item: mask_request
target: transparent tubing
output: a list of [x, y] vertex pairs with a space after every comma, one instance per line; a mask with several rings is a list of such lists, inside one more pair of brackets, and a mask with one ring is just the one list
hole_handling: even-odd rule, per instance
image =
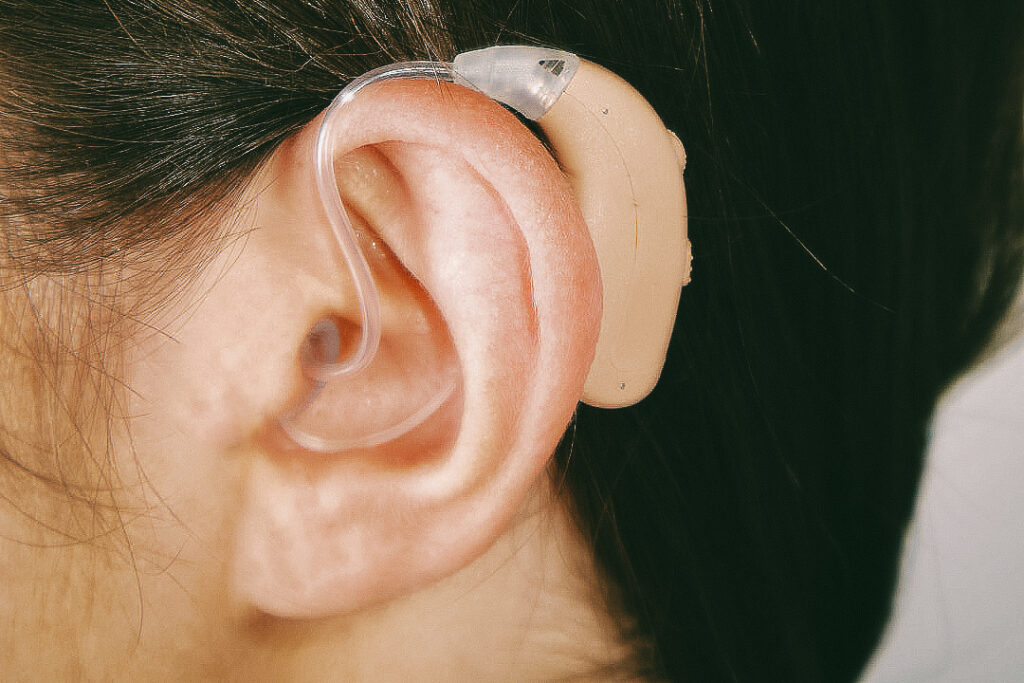
[[336, 97], [328, 108], [321, 123], [315, 147], [315, 174], [318, 193], [340, 250], [348, 268], [359, 303], [362, 324], [359, 345], [346, 359], [337, 359], [341, 341], [337, 324], [327, 319], [319, 321], [310, 332], [300, 354], [304, 375], [314, 383], [304, 400], [279, 420], [281, 427], [291, 440], [304, 449], [322, 452], [334, 452], [359, 448], [368, 448], [392, 441], [406, 434], [424, 422], [442, 406], [455, 391], [456, 381], [447, 382], [434, 397], [398, 423], [365, 435], [331, 439], [314, 433], [300, 423], [300, 419], [323, 392], [329, 380], [354, 375], [367, 368], [376, 356], [381, 343], [382, 327], [379, 295], [367, 262], [356, 240], [356, 235], [338, 189], [335, 167], [335, 143], [342, 118], [338, 114], [363, 88], [384, 81], [397, 78], [450, 82], [454, 80], [450, 64], [424, 61], [393, 64], [373, 70], [351, 81]]
[[315, 170], [317, 187], [322, 203], [350, 272], [360, 304], [362, 320], [362, 335], [359, 347], [346, 361], [315, 364], [312, 379], [322, 379], [355, 373], [365, 368], [373, 359], [379, 346], [381, 335], [380, 307], [378, 294], [366, 261], [356, 242], [355, 233], [338, 191], [334, 162], [334, 143], [340, 119], [337, 112], [364, 88], [375, 83], [396, 78], [416, 78], [449, 81], [453, 80], [451, 69], [447, 64], [436, 62], [408, 62], [378, 68], [355, 79], [346, 86], [333, 101], [326, 112], [319, 131], [315, 151]]

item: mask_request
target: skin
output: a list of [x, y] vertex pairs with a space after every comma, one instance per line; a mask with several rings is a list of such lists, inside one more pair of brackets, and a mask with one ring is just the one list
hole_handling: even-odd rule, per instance
[[475, 562], [450, 577], [407, 596], [350, 615], [316, 620], [281, 620], [256, 612], [226, 596], [224, 559], [215, 543], [227, 541], [232, 521], [230, 498], [195, 478], [177, 485], [195, 488], [187, 496], [189, 503], [212, 497], [219, 503], [197, 506], [186, 521], [200, 526], [199, 517], [216, 515], [214, 522], [207, 518], [204, 531], [186, 531], [177, 520], [163, 518], [135, 524], [129, 532], [138, 549], [135, 568], [122, 555], [90, 546], [44, 549], [3, 541], [3, 607], [5, 676], [13, 680], [193, 680], [207, 678], [238, 680], [547, 680], [591, 675], [629, 654], [617, 637], [617, 627], [603, 606], [587, 550], [548, 491], [538, 491], [509, 531]]
[[[401, 84], [367, 99], [367, 115], [409, 135], [366, 151], [367, 140], [355, 139], [342, 182], [382, 294], [386, 343], [399, 350], [410, 328], [447, 327], [451, 341], [435, 334], [429, 343], [454, 345], [463, 382], [454, 399], [407, 441], [332, 456], [303, 452], [274, 427], [308, 388], [296, 358], [306, 334], [325, 311], [351, 319], [354, 300], [307, 179], [314, 123], [280, 148], [256, 174], [214, 232], [230, 235], [221, 250], [116, 346], [125, 384], [116, 383], [107, 421], [95, 410], [78, 424], [95, 457], [63, 449], [60, 462], [84, 463], [63, 478], [74, 485], [60, 493], [13, 477], [0, 487], [0, 617], [5, 678], [31, 679], [448, 680], [531, 680], [607, 676], [630, 655], [591, 556], [551, 478], [547, 460], [571, 416], [593, 354], [600, 318], [600, 282], [586, 227], [554, 162], [513, 117], [484, 99]], [[374, 376], [388, 398], [379, 410], [401, 412], [411, 388], [385, 369]], [[470, 123], [449, 126], [445, 140], [423, 122], [437, 119], [454, 97]], [[433, 248], [433, 234], [457, 222], [461, 242]], [[27, 413], [9, 421], [8, 432], [33, 431]], [[7, 321], [26, 311], [13, 293], [7, 299]], [[416, 194], [437, 179], [458, 192]], [[364, 559], [345, 570], [346, 551]], [[484, 266], [468, 268], [459, 248]], [[402, 363], [401, 350], [380, 361]], [[80, 503], [67, 491], [87, 491]], [[386, 244], [373, 247], [372, 232]]]

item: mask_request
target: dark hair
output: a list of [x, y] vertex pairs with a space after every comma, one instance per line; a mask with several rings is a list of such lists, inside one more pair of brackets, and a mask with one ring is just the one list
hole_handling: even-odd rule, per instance
[[142, 253], [168, 243], [196, 247], [213, 238], [199, 231], [181, 232], [188, 219], [207, 215], [275, 146], [318, 113], [347, 79], [381, 64], [411, 58], [450, 58], [458, 51], [495, 43], [543, 43], [576, 52], [616, 71], [640, 89], [686, 144], [695, 280], [684, 292], [666, 373], [652, 396], [634, 408], [613, 412], [582, 407], [555, 459], [582, 530], [591, 540], [627, 635], [637, 645], [639, 673], [676, 680], [853, 680], [866, 661], [886, 619], [903, 531], [911, 513], [931, 411], [939, 392], [978, 354], [1022, 276], [1024, 5], [1019, 0], [987, 3], [762, 2], [685, 0], [479, 2], [278, 0], [271, 2], [116, 0], [0, 1], [0, 200], [8, 271], [66, 273], [87, 270], [113, 254]]

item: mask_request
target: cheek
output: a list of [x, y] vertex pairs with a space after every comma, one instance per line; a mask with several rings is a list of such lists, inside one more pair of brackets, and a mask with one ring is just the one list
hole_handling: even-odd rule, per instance
[[129, 390], [131, 433], [137, 443], [172, 445], [208, 452], [224, 451], [237, 443], [240, 438], [238, 417], [244, 408], [240, 404], [243, 381], [243, 349], [227, 341], [217, 344], [216, 339], [228, 340], [238, 324], [229, 311], [217, 311], [216, 291], [201, 299], [185, 320], [175, 325], [161, 326], [161, 332], [147, 334], [132, 351], [126, 368]]
[[[170, 443], [216, 456], [248, 447], [255, 433], [284, 410], [304, 384], [297, 352], [312, 322], [301, 318], [304, 311], [328, 308], [322, 301], [331, 276], [338, 270], [326, 257], [312, 276], [280, 256], [280, 241], [301, 232], [288, 226], [290, 215], [274, 214], [263, 218], [233, 247], [216, 257], [145, 329], [141, 329], [130, 352], [127, 368], [134, 432], [157, 442]], [[317, 255], [331, 250], [316, 244], [303, 245], [302, 254]], [[278, 230], [260, 228], [263, 223], [275, 226]]]
[[[232, 559], [225, 549], [232, 547], [242, 497], [245, 468], [252, 459], [240, 451], [245, 445], [231, 444], [237, 423], [230, 410], [230, 387], [223, 382], [224, 359], [215, 354], [200, 352], [190, 336], [192, 322], [178, 329], [174, 341], [156, 335], [143, 340], [128, 358], [127, 429], [115, 446], [119, 473], [129, 472], [138, 479], [136, 504], [125, 526], [140, 568], [140, 583], [146, 600], [167, 623], [180, 627], [183, 633], [205, 633], [225, 619], [238, 618], [225, 600], [227, 567]], [[202, 605], [201, 614], [192, 612], [195, 605]]]
[[[220, 258], [205, 275], [162, 312], [162, 319], [150, 321], [133, 335], [133, 345], [126, 354], [125, 434], [117, 446], [120, 471], [139, 471], [148, 504], [156, 500], [199, 541], [200, 547], [214, 541], [224, 548], [241, 493], [242, 470], [250, 460], [246, 455], [252, 425], [243, 418], [252, 414], [255, 400], [249, 389], [259, 383], [260, 366], [252, 362], [252, 350], [243, 343], [244, 313], [228, 299], [231, 291], [246, 285]], [[162, 546], [171, 541], [163, 537]]]
[[[119, 470], [138, 470], [149, 504], [154, 500], [190, 534], [196, 534], [201, 545], [221, 537], [225, 526], [230, 524], [231, 499], [239, 497], [239, 465], [242, 459], [230, 457], [237, 422], [229, 409], [231, 392], [220, 369], [224, 361], [215, 353], [198, 352], [183, 329], [175, 341], [155, 337], [139, 345], [127, 363], [128, 393], [125, 437], [118, 445]], [[173, 542], [176, 534], [172, 522], [156, 540], [165, 546]]]
[[193, 347], [186, 338], [176, 337], [177, 342], [160, 342], [152, 349], [140, 349], [138, 357], [129, 362], [127, 370], [130, 393], [129, 428], [136, 445], [177, 446], [206, 451], [224, 450], [228, 446], [236, 432], [232, 411], [232, 384], [223, 369], [230, 359], [221, 358], [221, 353], [214, 348], [205, 353]]

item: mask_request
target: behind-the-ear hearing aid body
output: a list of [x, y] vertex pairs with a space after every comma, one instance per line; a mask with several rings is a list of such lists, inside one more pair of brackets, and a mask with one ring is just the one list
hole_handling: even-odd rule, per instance
[[336, 98], [323, 118], [315, 150], [317, 187], [358, 294], [363, 325], [357, 351], [338, 361], [338, 328], [327, 320], [316, 325], [302, 355], [303, 368], [315, 385], [304, 404], [281, 420], [282, 427], [299, 446], [320, 451], [335, 451], [386, 443], [415, 428], [441, 406], [454, 389], [454, 380], [438, 385], [435, 397], [395, 425], [370, 427], [368, 434], [334, 440], [318, 434], [300, 418], [328, 381], [366, 369], [376, 355], [381, 335], [379, 298], [367, 263], [359, 249], [336, 185], [334, 143], [342, 107], [368, 85], [393, 78], [417, 78], [449, 81], [477, 90], [539, 124], [573, 189], [595, 246], [602, 281], [603, 307], [600, 336], [581, 400], [591, 405], [612, 408], [635, 404], [654, 388], [663, 367], [681, 288], [689, 279], [691, 261], [683, 180], [685, 153], [677, 137], [667, 130], [648, 102], [624, 80], [606, 70], [563, 51], [525, 46], [500, 46], [459, 54], [452, 63], [410, 62], [382, 67], [353, 80]]
[[536, 121], [548, 139], [555, 156], [569, 180], [591, 234], [599, 264], [603, 288], [603, 306], [600, 336], [581, 400], [591, 405], [610, 408], [629, 406], [645, 397], [655, 386], [664, 363], [682, 286], [688, 282], [691, 262], [683, 175], [686, 155], [677, 137], [668, 131], [649, 103], [630, 85], [611, 72], [566, 52], [510, 45], [460, 54], [453, 63], [457, 83], [469, 85]]

